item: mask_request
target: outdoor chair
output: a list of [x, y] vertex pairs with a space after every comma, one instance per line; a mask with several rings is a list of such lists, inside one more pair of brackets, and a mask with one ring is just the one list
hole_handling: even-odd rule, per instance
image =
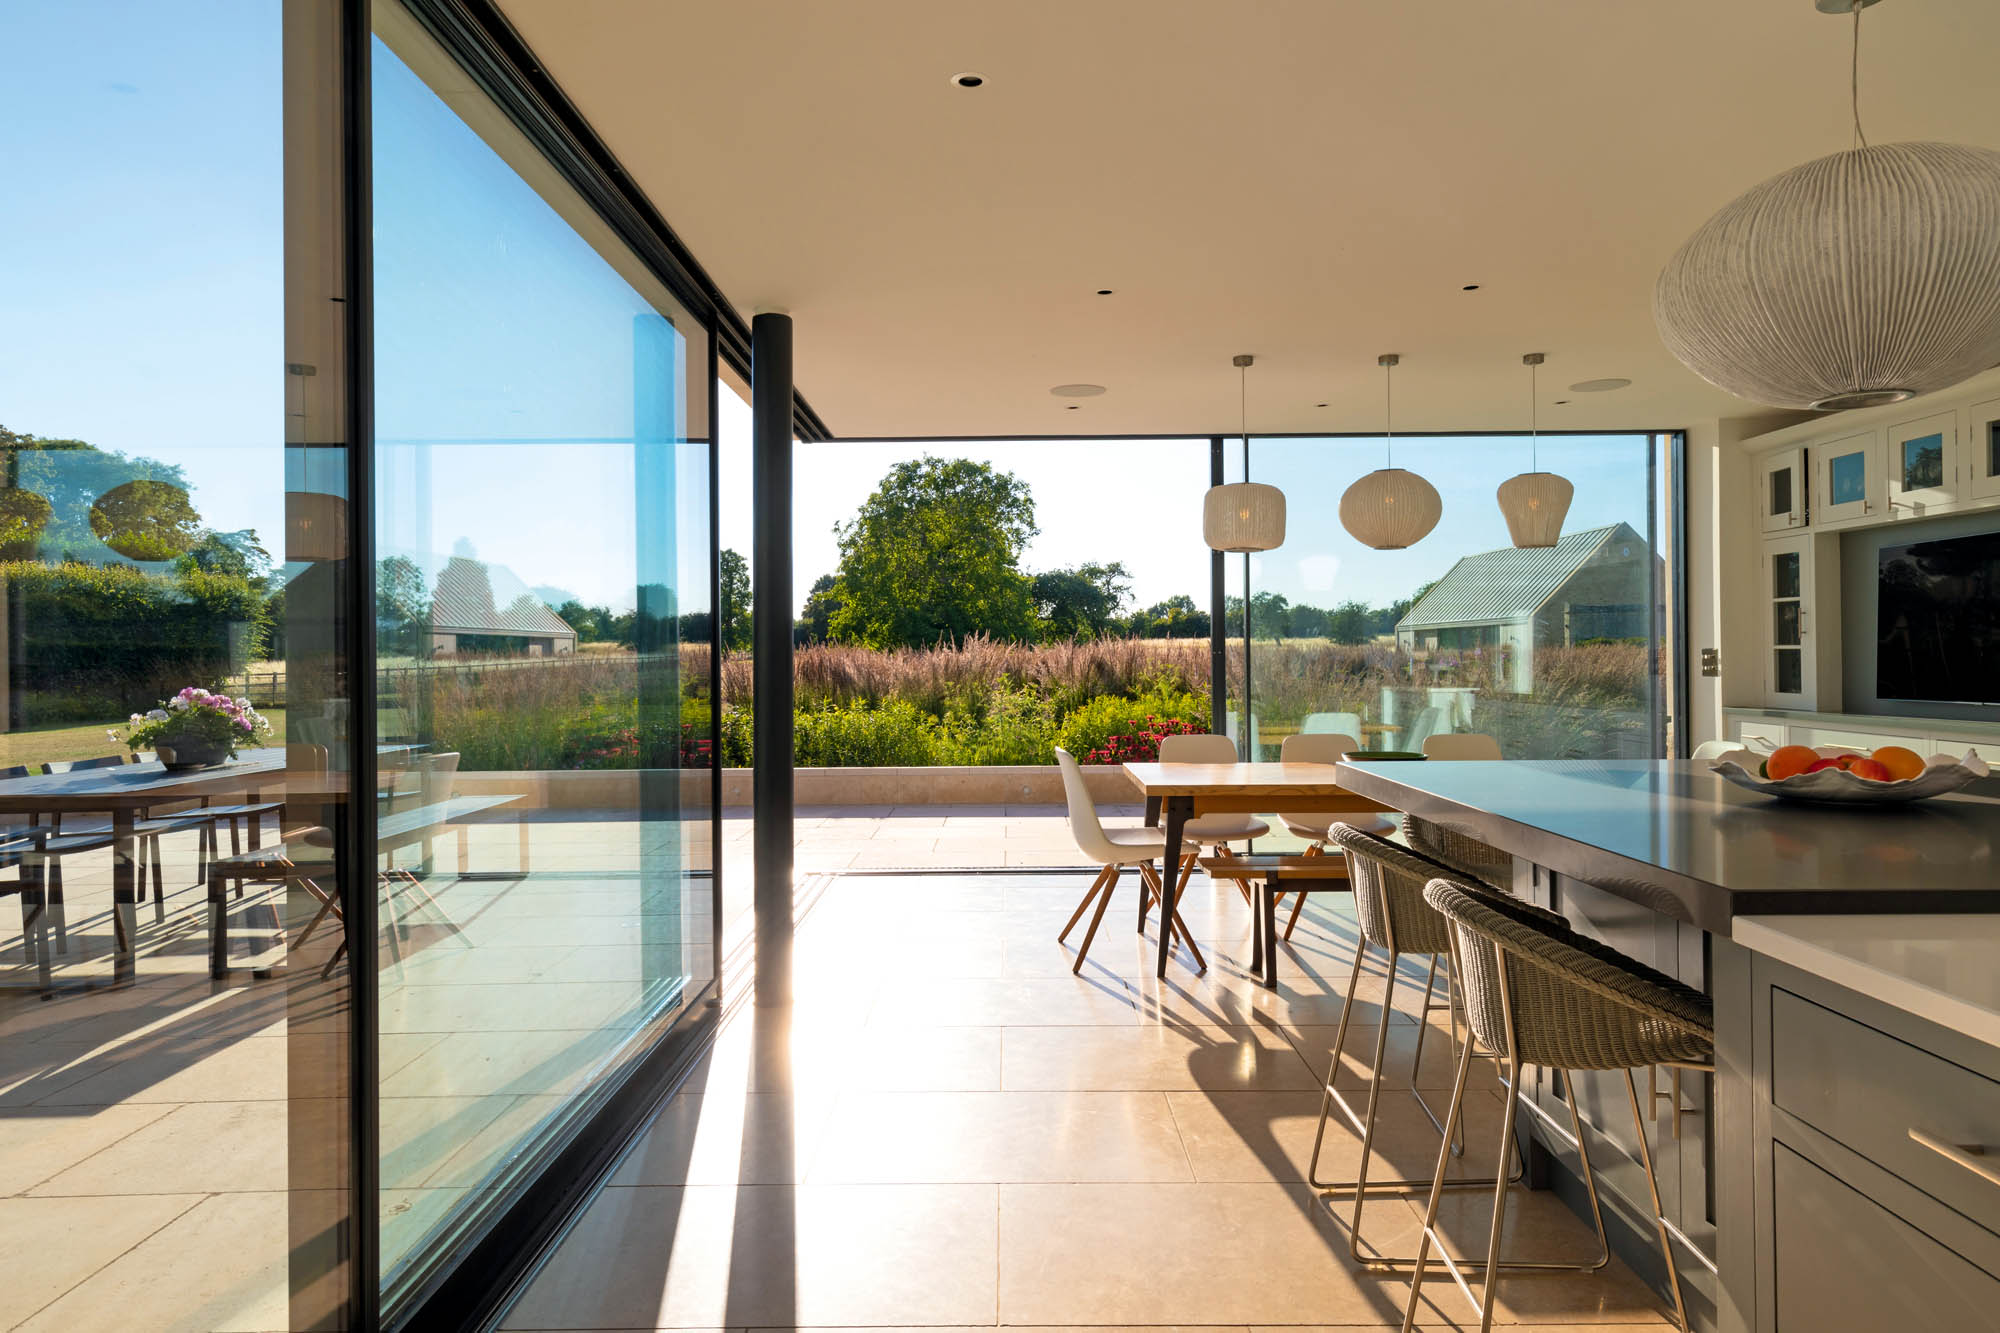
[[[1077, 762], [1069, 752], [1059, 746], [1054, 750], [1063, 779], [1070, 829], [1082, 854], [1102, 867], [1058, 937], [1062, 944], [1095, 899], [1097, 905], [1072, 967], [1073, 974], [1079, 973], [1124, 867], [1137, 867], [1148, 908], [1163, 896], [1163, 886], [1154, 862], [1165, 855], [1165, 830], [1156, 827], [1106, 828], [1100, 821]], [[1206, 962], [1176, 909], [1161, 925], [1185, 945], [1200, 971], [1206, 971]]]
[[1351, 740], [1362, 732], [1362, 720], [1358, 714], [1350, 712], [1315, 712], [1307, 715], [1301, 725], [1299, 733], [1308, 735], [1331, 734], [1349, 738], [1347, 749], [1359, 749], [1359, 745]]
[[[1183, 824], [1183, 853], [1176, 889], [1176, 902], [1186, 887], [1205, 847], [1211, 849], [1216, 857], [1227, 857], [1234, 854], [1230, 844], [1268, 835], [1270, 826], [1252, 814], [1218, 813], [1192, 817]], [[1163, 736], [1159, 746], [1159, 762], [1167, 763], [1235, 764], [1239, 760], [1234, 742], [1225, 736], [1207, 734]], [[1253, 901], [1248, 887], [1240, 881], [1234, 881], [1248, 903]]]
[[[1634, 1068], [1660, 1066], [1713, 1072], [1713, 1016], [1708, 997], [1576, 932], [1558, 918], [1443, 876], [1425, 886], [1424, 900], [1450, 923], [1462, 1001], [1475, 1036], [1504, 1061], [1509, 1091], [1501, 1131], [1501, 1144], [1513, 1143], [1521, 1068], [1529, 1063], [1550, 1070], [1560, 1081], [1560, 1096], [1569, 1104], [1592, 1216], [1602, 1245], [1605, 1228], [1570, 1075], [1573, 1070], [1623, 1071], [1640, 1159], [1649, 1186], [1655, 1230], [1680, 1329], [1689, 1329], [1669, 1225], [1665, 1220]], [[1507, 1182], [1496, 1183], [1483, 1280], [1477, 1297], [1459, 1267], [1440, 1244], [1440, 1257], [1472, 1301], [1484, 1333], [1493, 1323], [1495, 1280], [1505, 1266], [1498, 1259], [1507, 1202]], [[1428, 1199], [1403, 1328], [1413, 1329], [1438, 1215], [1448, 1156], [1441, 1151]], [[1459, 1059], [1447, 1119], [1447, 1137], [1459, 1127], [1472, 1050], [1469, 1042]]]
[[1420, 748], [1427, 759], [1442, 761], [1496, 761], [1503, 758], [1500, 746], [1493, 736], [1481, 733], [1463, 733], [1441, 732], [1425, 737]]

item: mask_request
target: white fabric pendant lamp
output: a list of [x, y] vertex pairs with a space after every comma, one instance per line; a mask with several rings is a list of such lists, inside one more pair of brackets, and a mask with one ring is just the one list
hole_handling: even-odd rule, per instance
[[1752, 401], [1779, 407], [1835, 410], [1892, 403], [1951, 386], [2000, 362], [2000, 151], [1931, 141], [1868, 146], [1858, 115], [1859, 10], [1876, 0], [1816, 0], [1821, 12], [1852, 14], [1855, 28], [1853, 66], [1854, 147], [1794, 168], [1757, 186], [1710, 218], [1667, 263], [1656, 284], [1653, 310], [1662, 340], [1677, 358], [1708, 382]]
[[[1203, 529], [1206, 544], [1213, 550], [1236, 553], [1260, 552], [1277, 548], [1285, 541], [1286, 501], [1278, 487], [1247, 481], [1210, 487], [1204, 498]], [[1247, 368], [1255, 363], [1253, 355], [1243, 354], [1233, 357], [1233, 364], [1239, 368], [1239, 391], [1247, 469]]]
[[1531, 394], [1531, 469], [1506, 480], [1497, 489], [1498, 502], [1515, 548], [1527, 549], [1553, 547], [1560, 540], [1562, 525], [1573, 496], [1573, 484], [1561, 475], [1538, 470], [1538, 419], [1537, 368], [1546, 360], [1543, 353], [1524, 354], [1522, 362], [1530, 368]]
[[1433, 530], [1442, 514], [1441, 496], [1427, 480], [1411, 472], [1393, 466], [1393, 413], [1392, 372], [1401, 359], [1398, 354], [1385, 354], [1377, 358], [1385, 373], [1386, 466], [1363, 476], [1344, 491], [1338, 509], [1341, 525], [1360, 543], [1376, 550], [1400, 550], [1414, 545]]

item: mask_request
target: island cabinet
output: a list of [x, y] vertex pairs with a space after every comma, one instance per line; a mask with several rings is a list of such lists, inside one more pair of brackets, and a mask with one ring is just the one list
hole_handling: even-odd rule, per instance
[[1769, 957], [1752, 955], [1755, 1328], [1761, 1333], [1798, 1330], [1922, 1329], [1926, 1333], [1988, 1333], [2000, 1325], [2000, 1049]]

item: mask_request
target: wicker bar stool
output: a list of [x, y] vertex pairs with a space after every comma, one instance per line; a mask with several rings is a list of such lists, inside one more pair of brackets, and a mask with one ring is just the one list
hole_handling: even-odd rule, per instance
[[1475, 838], [1431, 821], [1405, 814], [1402, 823], [1403, 832], [1410, 846], [1425, 856], [1457, 871], [1462, 875], [1510, 893], [1513, 873], [1513, 856]]
[[[1521, 1066], [1532, 1063], [1557, 1073], [1571, 1111], [1585, 1182], [1601, 1240], [1603, 1235], [1601, 1209], [1569, 1075], [1572, 1070], [1622, 1070], [1679, 1327], [1688, 1333], [1687, 1315], [1633, 1070], [1658, 1065], [1713, 1071], [1713, 1021], [1707, 997], [1517, 902], [1502, 901], [1468, 883], [1439, 877], [1425, 888], [1426, 901], [1451, 922], [1461, 997], [1474, 1034], [1507, 1062], [1509, 1090], [1518, 1087]], [[1482, 1333], [1492, 1324], [1507, 1192], [1505, 1182], [1496, 1185], [1483, 1282], [1478, 1295], [1441, 1244], [1438, 1256], [1480, 1315]], [[1449, 1157], [1442, 1151], [1430, 1191], [1403, 1330], [1414, 1327]], [[1458, 1065], [1448, 1117], [1449, 1129], [1458, 1125], [1470, 1067], [1470, 1042]], [[1519, 1098], [1510, 1091], [1503, 1120], [1503, 1143], [1512, 1140]]]
[[[1363, 1253], [1361, 1231], [1365, 1200], [1372, 1193], [1407, 1192], [1433, 1183], [1421, 1177], [1369, 1178], [1386, 1061], [1386, 1049], [1400, 958], [1407, 955], [1429, 956], [1431, 964], [1418, 1013], [1416, 1050], [1411, 1065], [1411, 1095], [1447, 1143], [1449, 1157], [1463, 1154], [1463, 1135], [1452, 1132], [1419, 1091], [1417, 1078], [1430, 1011], [1447, 1009], [1455, 1058], [1458, 1053], [1458, 1005], [1453, 993], [1450, 959], [1451, 935], [1448, 922], [1424, 901], [1424, 885], [1447, 868], [1377, 836], [1337, 823], [1329, 831], [1329, 841], [1346, 854], [1361, 932], [1326, 1079], [1308, 1178], [1315, 1188], [1335, 1195], [1352, 1191], [1355, 1212], [1349, 1232], [1350, 1255], [1361, 1265], [1378, 1269], [1406, 1266], [1415, 1260]], [[1377, 1030], [1365, 1113], [1359, 1113], [1335, 1087], [1364, 959], [1372, 948], [1386, 952], [1388, 982]], [[1350, 1181], [1323, 1180], [1317, 1175], [1328, 1123], [1335, 1106], [1363, 1140], [1357, 1177]], [[1489, 1188], [1493, 1178], [1452, 1181], [1451, 1188]], [[1445, 974], [1446, 998], [1442, 1005], [1432, 1003], [1441, 966]]]

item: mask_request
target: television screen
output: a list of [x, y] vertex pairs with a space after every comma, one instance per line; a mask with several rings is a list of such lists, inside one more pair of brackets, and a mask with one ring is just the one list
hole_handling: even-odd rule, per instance
[[2000, 532], [1882, 547], [1879, 562], [1877, 696], [1883, 699], [2000, 704]]

